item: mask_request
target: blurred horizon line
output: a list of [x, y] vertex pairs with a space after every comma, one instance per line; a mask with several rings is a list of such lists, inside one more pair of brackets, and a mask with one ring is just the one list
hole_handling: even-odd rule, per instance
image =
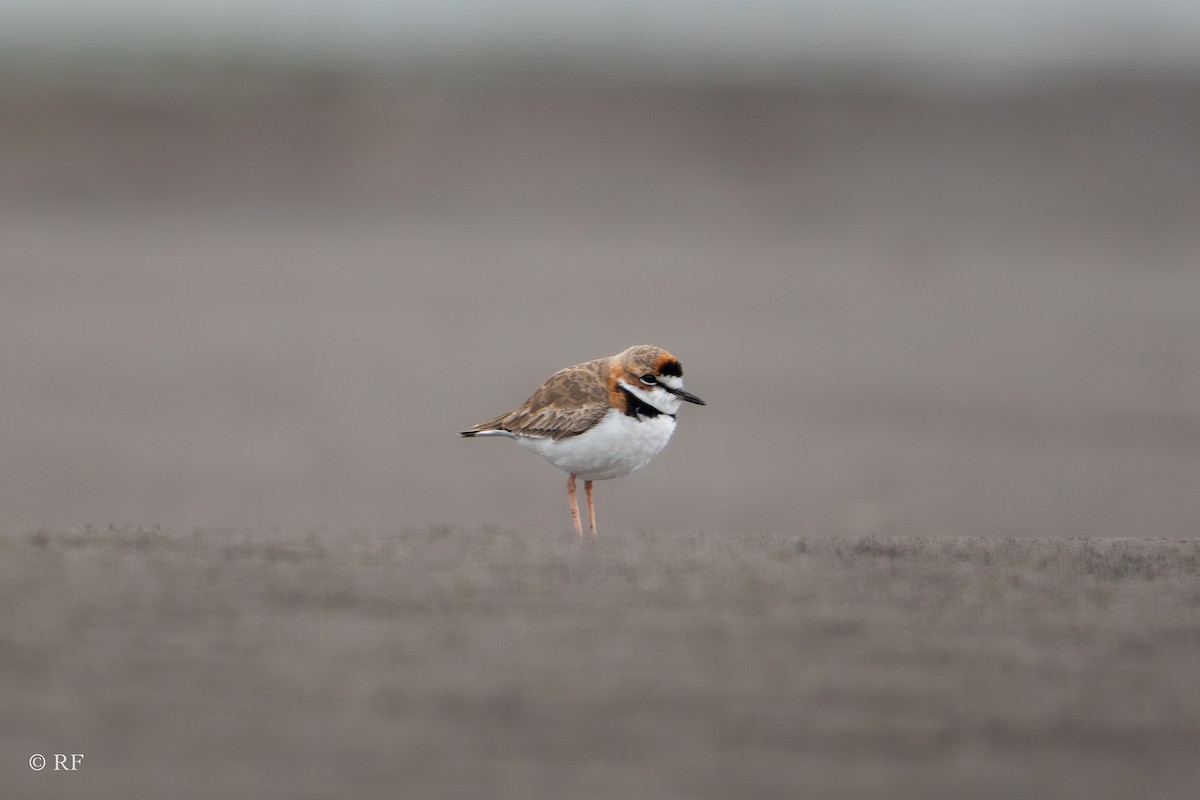
[[469, 53], [347, 56], [329, 52], [311, 52], [290, 48], [263, 49], [231, 46], [218, 49], [95, 46], [54, 48], [6, 48], [0, 55], [0, 88], [101, 87], [164, 88], [221, 86], [245, 80], [248, 89], [303, 83], [352, 86], [373, 84], [469, 86], [527, 85], [532, 86], [592, 85], [596, 86], [861, 91], [966, 94], [1001, 94], [1090, 85], [1200, 85], [1200, 65], [1131, 59], [1121, 63], [1035, 63], [1002, 67], [956, 64], [953, 59], [877, 58], [733, 58], [691, 54], [630, 54], [619, 58], [597, 52], [518, 51], [501, 48], [478, 48]]
[[1200, 7], [1178, 0], [1016, 0], [1000, 5], [961, 5], [938, 0], [871, 0], [850, 4], [756, 0], [680, 3], [676, 0], [621, 1], [501, 0], [348, 0], [332, 5], [315, 0], [258, 0], [216, 5], [198, 0], [159, 4], [127, 0], [88, 5], [74, 0], [13, 0], [0, 8], [0, 59], [7, 82], [47, 80], [74, 82], [89, 80], [175, 81], [246, 76], [468, 82], [583, 83], [840, 87], [855, 86], [973, 92], [1020, 90], [1046, 83], [1128, 77], [1138, 80], [1200, 80]]

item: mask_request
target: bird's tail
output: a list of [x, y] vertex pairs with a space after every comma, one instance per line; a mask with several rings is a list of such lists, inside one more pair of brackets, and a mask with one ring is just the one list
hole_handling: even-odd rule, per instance
[[459, 432], [460, 437], [466, 438], [485, 437], [497, 437], [516, 438], [513, 434], [507, 431], [499, 429], [487, 429], [481, 430], [475, 429], [473, 430], [463, 431]]

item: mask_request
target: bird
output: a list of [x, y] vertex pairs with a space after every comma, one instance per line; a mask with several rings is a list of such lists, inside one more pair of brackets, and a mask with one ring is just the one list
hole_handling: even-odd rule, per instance
[[499, 437], [512, 439], [566, 473], [569, 506], [576, 534], [584, 536], [576, 494], [576, 479], [584, 479], [591, 535], [597, 534], [592, 481], [623, 477], [641, 468], [665, 447], [676, 427], [676, 414], [684, 402], [707, 406], [706, 402], [683, 388], [683, 371], [680, 361], [664, 349], [650, 345], [635, 345], [613, 356], [596, 359], [561, 369], [549, 377], [523, 405], [458, 433], [465, 438]]

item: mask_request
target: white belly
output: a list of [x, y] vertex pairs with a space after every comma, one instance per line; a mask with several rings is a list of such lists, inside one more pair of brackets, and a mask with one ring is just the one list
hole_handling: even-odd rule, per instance
[[651, 418], [632, 417], [611, 409], [604, 418], [592, 428], [581, 434], [559, 440], [517, 437], [517, 441], [565, 472], [586, 480], [601, 480], [624, 476], [642, 467], [667, 444], [676, 426], [675, 418], [664, 414]]

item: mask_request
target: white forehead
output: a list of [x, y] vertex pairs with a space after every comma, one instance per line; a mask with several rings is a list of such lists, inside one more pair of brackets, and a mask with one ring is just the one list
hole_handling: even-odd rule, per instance
[[680, 389], [683, 385], [682, 377], [670, 375], [663, 375], [658, 378], [659, 383], [673, 389]]

